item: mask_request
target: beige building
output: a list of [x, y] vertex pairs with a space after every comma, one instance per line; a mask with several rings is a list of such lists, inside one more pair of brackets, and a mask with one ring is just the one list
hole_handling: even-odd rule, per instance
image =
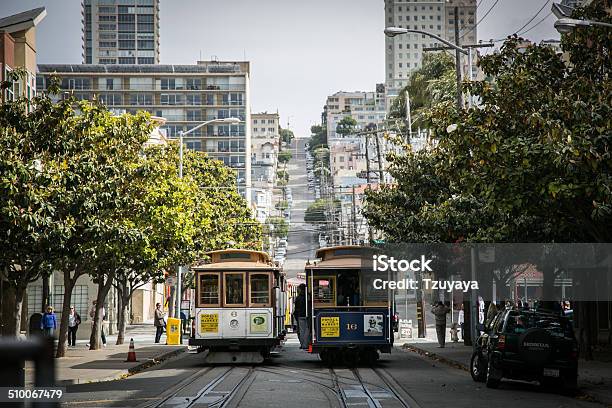
[[22, 96], [30, 98], [36, 95], [36, 26], [46, 15], [45, 7], [41, 7], [10, 16], [0, 18], [0, 82], [7, 80], [10, 72], [18, 68], [23, 68], [26, 72], [26, 76], [12, 86], [3, 91], [2, 100], [12, 100]]
[[346, 116], [353, 118], [357, 123], [357, 129], [365, 129], [368, 124], [382, 124], [386, 116], [386, 99], [385, 88], [383, 84], [376, 84], [376, 91], [355, 91], [351, 92], [339, 91], [327, 97], [323, 115], [327, 125], [327, 137], [329, 141], [344, 137], [336, 132], [338, 123]]
[[[250, 93], [249, 88], [250, 62], [199, 61], [194, 65], [84, 65], [39, 64], [38, 69], [37, 87], [39, 91], [46, 89], [48, 77], [55, 73], [62, 78], [61, 88], [72, 93], [79, 99], [99, 99], [113, 111], [134, 113], [143, 110], [167, 120], [162, 128], [170, 139], [177, 138], [180, 131], [187, 131], [207, 120], [212, 122], [206, 126], [198, 129], [184, 138], [187, 148], [206, 152], [235, 170], [239, 192], [249, 201], [251, 196], [247, 192], [251, 182], [251, 159]], [[241, 123], [232, 124], [214, 121], [230, 117], [240, 118]]]
[[278, 113], [270, 113], [264, 112], [251, 115], [251, 188], [252, 200], [255, 217], [262, 223], [270, 216], [273, 210], [273, 188], [276, 181], [276, 174], [278, 167], [278, 155], [280, 147], [280, 119]]

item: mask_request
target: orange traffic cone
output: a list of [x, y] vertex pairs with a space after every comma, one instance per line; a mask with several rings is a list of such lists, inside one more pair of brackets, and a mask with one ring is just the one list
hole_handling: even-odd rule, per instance
[[129, 348], [127, 359], [125, 362], [138, 362], [137, 358], [136, 360], [136, 355], [134, 347], [134, 343], [133, 338], [131, 338]]

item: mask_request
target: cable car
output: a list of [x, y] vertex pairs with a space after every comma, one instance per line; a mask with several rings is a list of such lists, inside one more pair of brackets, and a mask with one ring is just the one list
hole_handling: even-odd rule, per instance
[[198, 347], [198, 351], [208, 351], [204, 361], [211, 363], [261, 363], [269, 356], [272, 349], [280, 344], [285, 334], [284, 326], [285, 314], [284, 274], [281, 269], [273, 264], [267, 253], [258, 251], [241, 249], [226, 249], [207, 253], [210, 259], [207, 263], [193, 267], [196, 285], [196, 308], [189, 345]]
[[334, 364], [342, 359], [344, 363], [350, 364], [358, 361], [373, 362], [379, 358], [379, 352], [390, 353], [393, 343], [392, 319], [394, 303], [393, 292], [389, 290], [378, 290], [374, 288], [373, 280], [381, 277], [373, 272], [371, 264], [372, 256], [377, 250], [373, 248], [357, 246], [339, 246], [317, 249], [316, 256], [321, 261], [306, 265], [307, 305], [307, 315], [310, 332], [308, 351], [314, 353], [318, 353], [323, 362]]

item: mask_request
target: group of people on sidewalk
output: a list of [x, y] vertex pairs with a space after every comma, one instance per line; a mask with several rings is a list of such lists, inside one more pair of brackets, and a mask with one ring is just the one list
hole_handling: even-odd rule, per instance
[[[49, 337], [54, 337], [58, 324], [56, 315], [52, 306], [48, 306], [40, 321], [40, 328], [44, 336]], [[68, 347], [76, 347], [77, 332], [82, 320], [74, 305], [71, 304], [68, 319]], [[89, 314], [93, 325], [96, 309], [96, 302], [94, 299]], [[102, 325], [100, 329], [103, 346], [106, 346], [106, 339], [104, 331], [104, 326]], [[101, 310], [101, 315], [103, 316], [103, 320], [106, 318], [105, 309], [102, 305]]]

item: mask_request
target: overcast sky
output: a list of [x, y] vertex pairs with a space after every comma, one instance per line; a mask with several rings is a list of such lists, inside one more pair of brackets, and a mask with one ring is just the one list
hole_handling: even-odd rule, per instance
[[[376, 83], [384, 82], [384, 0], [161, 0], [160, 12], [161, 60], [162, 64], [194, 64], [201, 57], [206, 60], [214, 56], [221, 60], [251, 60], [251, 106], [253, 112], [268, 111], [280, 111], [283, 128], [289, 122], [292, 129], [300, 136], [308, 136], [310, 125], [320, 121], [320, 116], [326, 96], [340, 90], [373, 90]], [[0, 0], [0, 17], [45, 5], [48, 14], [38, 27], [38, 63], [82, 63], [81, 0]], [[478, 19], [482, 16], [497, 2], [489, 14], [478, 26], [478, 40], [499, 39], [513, 33], [534, 16], [547, 0], [479, 0]], [[553, 27], [555, 17], [550, 14], [550, 1], [528, 27], [549, 16], [523, 37], [537, 41], [559, 37]]]

